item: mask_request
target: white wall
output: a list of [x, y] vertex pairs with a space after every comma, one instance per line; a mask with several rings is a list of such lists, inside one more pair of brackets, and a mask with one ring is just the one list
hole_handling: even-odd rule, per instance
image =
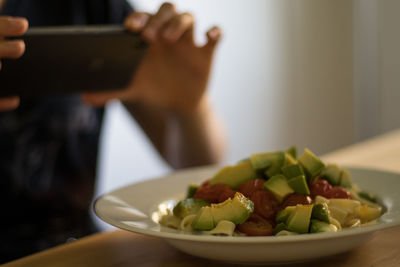
[[400, 20], [398, 13], [400, 9], [400, 1], [394, 0], [355, 0], [355, 14], [354, 18], [355, 40], [354, 53], [355, 62], [354, 66], [355, 72], [355, 98], [357, 122], [357, 136], [358, 140], [366, 138], [400, 127], [400, 92], [399, 88], [400, 82], [400, 55], [399, 51], [400, 43], [400, 38], [398, 27]]
[[379, 57], [378, 68], [379, 82], [378, 91], [380, 96], [381, 118], [380, 131], [386, 131], [400, 127], [400, 49], [400, 34], [399, 30], [400, 20], [399, 14], [400, 6], [400, 1], [396, 0], [376, 0], [378, 4], [378, 27], [379, 31], [378, 46], [378, 53]]

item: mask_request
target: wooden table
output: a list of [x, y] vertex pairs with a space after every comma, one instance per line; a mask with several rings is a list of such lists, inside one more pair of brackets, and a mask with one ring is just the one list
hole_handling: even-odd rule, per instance
[[[162, 240], [121, 230], [116, 230], [110, 232], [100, 233], [17, 260], [4, 265], [6, 267], [27, 266], [31, 267], [58, 266], [94, 266], [98, 267], [107, 266], [215, 266], [229, 266], [221, 263], [198, 258], [184, 254], [171, 247]], [[322, 157], [325, 162], [333, 162], [341, 164], [372, 167], [396, 172], [400, 172], [400, 129], [375, 138], [339, 150]], [[296, 266], [341, 266], [400, 266], [400, 226], [376, 233], [372, 240], [360, 247], [350, 252], [315, 262]]]

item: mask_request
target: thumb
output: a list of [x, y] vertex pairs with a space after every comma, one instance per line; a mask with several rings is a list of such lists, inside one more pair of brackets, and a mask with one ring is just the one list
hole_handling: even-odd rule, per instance
[[213, 52], [216, 46], [221, 38], [222, 34], [222, 30], [217, 26], [214, 26], [206, 33], [207, 37], [207, 42], [203, 47], [204, 49], [209, 50], [211, 51], [209, 52]]

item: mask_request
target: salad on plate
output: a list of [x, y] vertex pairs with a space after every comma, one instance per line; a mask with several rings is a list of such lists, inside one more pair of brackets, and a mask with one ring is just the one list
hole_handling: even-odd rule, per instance
[[253, 154], [235, 165], [223, 167], [211, 178], [198, 185], [189, 185], [187, 190], [186, 197], [180, 201], [165, 215], [160, 218], [159, 224], [194, 234], [233, 236], [271, 236], [294, 235], [324, 232], [337, 232], [347, 228], [360, 227], [372, 224], [381, 216], [383, 207], [377, 203], [376, 197], [360, 189], [352, 182], [351, 173], [335, 164], [325, 164], [308, 149], [305, 149], [303, 154], [297, 157], [297, 152], [295, 146], [287, 150]]

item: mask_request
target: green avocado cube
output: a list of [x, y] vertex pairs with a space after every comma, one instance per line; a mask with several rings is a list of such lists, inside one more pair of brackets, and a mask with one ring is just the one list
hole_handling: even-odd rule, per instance
[[280, 174], [272, 177], [264, 183], [264, 188], [265, 188], [272, 193], [279, 202], [282, 202], [285, 197], [290, 194], [294, 192], [294, 191], [289, 185], [285, 176], [284, 176]]
[[254, 169], [258, 171], [262, 171], [265, 170], [272, 165], [272, 160], [270, 156], [270, 153], [260, 153], [256, 154], [252, 154], [250, 157], [250, 161]]
[[291, 213], [295, 210], [296, 206], [286, 206], [285, 209], [278, 211], [276, 217], [275, 216], [275, 221], [278, 223], [286, 223], [288, 218], [290, 217]]
[[235, 212], [235, 216], [233, 216], [233, 219], [226, 218], [226, 220], [229, 220], [236, 224], [241, 224], [245, 222], [253, 212], [254, 210], [254, 203], [249, 199], [239, 192], [236, 192], [234, 197], [233, 198], [231, 203], [232, 207]]
[[254, 169], [258, 171], [264, 171], [266, 176], [271, 177], [276, 174], [280, 173], [281, 169], [285, 162], [285, 153], [281, 151], [276, 151], [278, 152], [272, 152], [253, 154], [250, 157], [250, 161]]
[[178, 202], [173, 209], [173, 214], [177, 217], [181, 219], [182, 219], [187, 216], [192, 214], [196, 214], [203, 206], [209, 206], [210, 202], [207, 201], [202, 199], [197, 199], [187, 198], [189, 199], [185, 199]]
[[232, 189], [236, 189], [236, 188], [243, 183], [257, 178], [257, 174], [250, 161], [243, 161], [231, 166], [227, 166], [218, 171], [215, 175], [209, 182], [210, 185], [215, 185], [213, 184], [221, 183], [229, 185]]
[[285, 155], [285, 161], [284, 166], [295, 164], [298, 162], [292, 157], [292, 155], [286, 152]]
[[285, 153], [283, 152], [273, 152], [272, 155], [272, 165], [266, 169], [265, 174], [268, 176], [266, 177], [271, 177], [273, 176], [281, 173], [281, 169], [285, 162], [286, 158]]
[[273, 235], [275, 235], [281, 231], [283, 230], [287, 230], [287, 225], [284, 223], [280, 223], [276, 225], [273, 231]]
[[236, 215], [235, 211], [232, 206], [232, 200], [229, 198], [223, 202], [211, 205], [211, 212], [213, 216], [214, 224], [217, 225], [219, 221], [229, 219], [230, 221], [235, 219]]
[[290, 148], [286, 150], [286, 154], [287, 153], [292, 156], [293, 159], [296, 159], [297, 157], [297, 148], [295, 146], [291, 146]]
[[340, 184], [340, 178], [342, 170], [335, 164], [328, 164], [328, 165], [324, 167], [324, 168], [321, 172], [320, 176], [324, 179], [326, 179], [330, 184], [335, 186]]
[[293, 164], [289, 165], [282, 167], [282, 172], [288, 179], [303, 175], [305, 175], [303, 170], [301, 166], [297, 164]]
[[317, 203], [316, 205], [315, 203], [312, 212], [312, 218], [315, 219], [325, 222], [330, 223], [330, 215], [328, 205], [325, 203]]
[[192, 228], [195, 230], [204, 231], [213, 229], [215, 226], [211, 208], [210, 206], [205, 206], [200, 209], [200, 210], [196, 215], [192, 222]]
[[215, 226], [222, 220], [232, 221], [234, 224], [240, 224], [245, 222], [254, 210], [254, 205], [252, 201], [248, 199], [242, 194], [240, 192], [236, 192], [232, 200], [230, 198], [221, 203], [215, 204], [211, 204], [211, 210], [213, 217]]
[[215, 204], [211, 204], [211, 206], [202, 207], [194, 219], [192, 223], [193, 229], [202, 231], [209, 230], [213, 229], [220, 221], [225, 220], [230, 221], [235, 224], [241, 224], [245, 222], [249, 217], [254, 210], [254, 205], [252, 201], [239, 192], [236, 192], [234, 197], [232, 199], [230, 198], [221, 203]]
[[313, 219], [311, 221], [310, 229], [310, 233], [329, 232], [337, 232], [338, 230], [336, 226], [332, 224], [325, 222]]
[[288, 181], [289, 186], [293, 189], [295, 193], [303, 194], [305, 195], [309, 195], [310, 193], [305, 176], [303, 175], [298, 176], [293, 178], [290, 178]]
[[321, 172], [325, 166], [323, 162], [314, 155], [311, 151], [306, 148], [303, 155], [301, 155], [298, 159], [298, 161], [302, 167], [303, 167], [306, 172], [307, 176], [309, 182]]
[[347, 188], [352, 188], [352, 181], [350, 172], [349, 172], [346, 170], [342, 170], [340, 177], [340, 186]]
[[194, 184], [190, 184], [192, 185], [189, 185], [187, 189], [186, 198], [192, 198], [195, 194], [199, 186]]
[[287, 227], [289, 231], [297, 232], [297, 233], [301, 234], [308, 233], [309, 231], [310, 220], [312, 212], [313, 206], [313, 204], [307, 205], [302, 205], [298, 204], [295, 209], [290, 216], [287, 221]]

